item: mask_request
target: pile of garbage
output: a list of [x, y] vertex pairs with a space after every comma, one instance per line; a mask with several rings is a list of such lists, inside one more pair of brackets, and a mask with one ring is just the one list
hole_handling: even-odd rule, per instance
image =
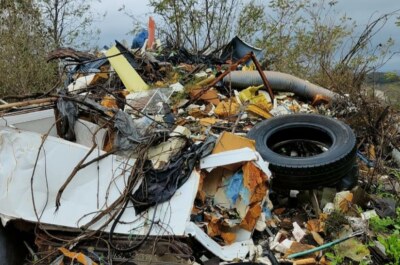
[[[34, 264], [177, 264], [252, 264], [340, 264], [346, 261], [382, 264], [394, 259], [390, 249], [369, 229], [369, 220], [396, 216], [396, 200], [369, 197], [359, 185], [359, 177], [374, 167], [373, 146], [368, 153], [357, 151], [356, 137], [349, 126], [336, 119], [331, 105], [344, 98], [327, 89], [290, 75], [260, 69], [261, 50], [251, 46], [236, 37], [222, 51], [199, 56], [191, 54], [183, 48], [177, 51], [163, 46], [150, 35], [144, 43], [138, 35], [131, 50], [119, 43], [96, 54], [85, 53], [68, 48], [60, 48], [49, 54], [48, 60], [58, 60], [63, 73], [63, 86], [38, 98], [0, 105], [0, 218], [7, 233], [16, 227], [24, 249], [29, 249], [28, 260]], [[12, 241], [0, 247], [17, 249]], [[376, 245], [365, 245], [372, 238]], [[336, 247], [343, 256], [333, 254]], [[13, 241], [6, 233], [0, 236]], [[19, 258], [11, 256], [9, 261]]]

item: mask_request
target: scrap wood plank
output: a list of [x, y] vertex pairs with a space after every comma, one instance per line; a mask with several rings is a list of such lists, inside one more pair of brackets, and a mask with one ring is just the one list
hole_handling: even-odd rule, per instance
[[16, 107], [22, 107], [36, 104], [51, 103], [52, 103], [57, 100], [57, 97], [48, 97], [50, 98], [37, 99], [24, 101], [20, 102], [10, 103], [2, 105], [0, 105], [0, 110], [4, 110], [9, 109]]

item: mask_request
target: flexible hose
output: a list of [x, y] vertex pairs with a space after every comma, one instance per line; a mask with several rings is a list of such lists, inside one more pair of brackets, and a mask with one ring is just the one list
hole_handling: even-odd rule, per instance
[[[282, 92], [292, 92], [299, 96], [304, 97], [309, 99], [313, 99], [318, 94], [326, 97], [331, 100], [338, 98], [338, 94], [327, 89], [294, 76], [284, 73], [272, 71], [264, 71], [273, 91]], [[257, 86], [263, 84], [260, 74], [256, 71], [234, 71], [229, 74], [223, 79], [224, 83], [228, 85], [231, 84], [232, 88], [240, 90], [244, 89], [250, 86]]]

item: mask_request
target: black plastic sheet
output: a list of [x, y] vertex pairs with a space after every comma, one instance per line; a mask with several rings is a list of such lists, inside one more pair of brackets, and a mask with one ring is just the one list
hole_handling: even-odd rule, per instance
[[65, 100], [63, 98], [59, 98], [57, 102], [57, 108], [60, 114], [60, 119], [61, 117], [60, 124], [61, 136], [65, 139], [71, 141], [75, 141], [76, 139], [74, 128], [74, 126], [78, 118], [78, 108], [76, 104], [74, 102]]
[[152, 166], [151, 161], [146, 161], [144, 168], [145, 177], [140, 186], [131, 197], [137, 215], [150, 207], [168, 200], [173, 196], [177, 189], [181, 187], [187, 180], [190, 176], [195, 166], [196, 161], [212, 152], [216, 139], [215, 137], [208, 137], [204, 143], [191, 145], [183, 153], [179, 154], [171, 160], [168, 166], [160, 170], [155, 170]]

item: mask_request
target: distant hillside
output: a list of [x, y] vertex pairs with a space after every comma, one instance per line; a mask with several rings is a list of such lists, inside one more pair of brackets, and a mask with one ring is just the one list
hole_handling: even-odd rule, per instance
[[[376, 90], [376, 95], [383, 93], [382, 95], [386, 102], [400, 110], [400, 71], [396, 71], [392, 72], [376, 72], [368, 75], [366, 82], [366, 88]], [[383, 91], [379, 93], [379, 91]]]
[[375, 72], [368, 75], [366, 80], [367, 84], [389, 84], [393, 83], [400, 82], [400, 71], [394, 71], [392, 72]]

